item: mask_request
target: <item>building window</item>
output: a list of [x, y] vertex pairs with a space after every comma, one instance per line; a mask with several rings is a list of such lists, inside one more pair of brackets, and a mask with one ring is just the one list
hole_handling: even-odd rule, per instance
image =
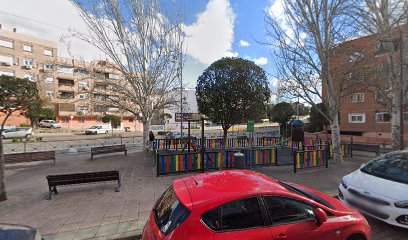
[[366, 117], [365, 113], [350, 113], [348, 116], [349, 123], [365, 123], [366, 121]]
[[45, 49], [44, 51], [44, 55], [47, 56], [53, 56], [53, 51], [51, 50]]
[[0, 61], [1, 65], [8, 66], [9, 66], [13, 65], [14, 59], [14, 57], [12, 56], [0, 55]]
[[364, 93], [353, 93], [351, 96], [351, 103], [355, 103], [364, 102]]
[[26, 74], [24, 78], [30, 81], [35, 81], [35, 79], [33, 75], [27, 74]]
[[32, 52], [32, 46], [28, 45], [23, 45], [23, 51], [28, 52]]
[[53, 64], [49, 63], [45, 63], [47, 64], [44, 64], [44, 70], [52, 70], [53, 68]]
[[53, 83], [54, 82], [54, 78], [50, 77], [46, 77], [45, 79], [45, 83]]
[[134, 121], [132, 117], [131, 119], [130, 117], [129, 122], [133, 122]]
[[88, 82], [79, 82], [79, 88], [82, 90], [88, 90], [89, 89], [89, 85]]
[[364, 56], [364, 54], [360, 52], [357, 52], [353, 53], [351, 56], [350, 54], [350, 58], [349, 62], [355, 62], [361, 60]]
[[52, 100], [54, 97], [54, 92], [52, 91], [46, 91], [46, 97]]
[[11, 41], [4, 40], [0, 39], [0, 46], [9, 48], [13, 48], [13, 42]]
[[375, 113], [375, 118], [376, 122], [390, 122], [391, 120], [391, 115], [389, 113], [385, 112], [378, 112], [380, 113]]
[[69, 74], [73, 74], [74, 72], [74, 68], [69, 66], [64, 66], [60, 65], [59, 67], [58, 65], [58, 72]]
[[25, 59], [23, 63], [24, 66], [29, 67], [31, 68], [33, 64], [33, 60], [27, 59]]
[[0, 76], [3, 76], [1, 75], [5, 76], [9, 76], [13, 77], [14, 75], [14, 73], [13, 72], [1, 71], [0, 72]]
[[83, 100], [88, 99], [88, 94], [86, 93], [84, 94], [79, 94], [79, 99]]
[[375, 100], [379, 102], [382, 102], [387, 99], [390, 93], [390, 90], [378, 90], [380, 91], [376, 91], [375, 94]]
[[85, 121], [83, 117], [79, 117], [81, 118], [78, 118], [78, 122], [80, 123], [84, 123]]

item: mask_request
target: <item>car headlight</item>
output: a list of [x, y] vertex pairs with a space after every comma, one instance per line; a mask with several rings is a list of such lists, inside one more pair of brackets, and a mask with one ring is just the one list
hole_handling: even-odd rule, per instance
[[344, 177], [341, 181], [341, 186], [342, 184], [343, 188], [348, 189], [348, 186], [344, 179]]
[[406, 201], [398, 201], [394, 203], [395, 206], [399, 208], [408, 208], [408, 200], [404, 200]]

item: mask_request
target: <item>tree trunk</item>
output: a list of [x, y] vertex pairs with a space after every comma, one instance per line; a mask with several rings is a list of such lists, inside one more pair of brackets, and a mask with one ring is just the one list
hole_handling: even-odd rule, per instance
[[392, 91], [393, 96], [392, 99], [392, 127], [391, 131], [392, 141], [392, 149], [395, 150], [400, 150], [402, 149], [401, 138], [401, 102], [401, 92], [400, 88], [394, 85]]
[[143, 125], [143, 150], [147, 152], [149, 149], [149, 134], [151, 123], [151, 119], [147, 119], [142, 121]]
[[223, 170], [225, 163], [225, 154], [227, 138], [227, 133], [228, 129], [223, 129], [223, 141], [221, 155], [221, 160], [219, 168], [219, 170]]
[[2, 141], [3, 139], [1, 134], [2, 132], [2, 130], [0, 130], [0, 202], [3, 201], [7, 200], [5, 185], [5, 163], [3, 149], [3, 145]]
[[331, 132], [333, 151], [334, 156], [333, 158], [335, 162], [340, 162], [342, 165], [343, 161], [343, 158], [341, 150], [341, 141], [340, 128], [338, 118], [338, 113], [336, 114], [334, 114], [332, 123], [331, 124]]
[[5, 185], [5, 164], [4, 153], [3, 144], [2, 139], [3, 141], [2, 133], [4, 129], [5, 124], [7, 120], [12, 113], [7, 113], [7, 114], [0, 127], [0, 202], [3, 201], [7, 200], [6, 190]]

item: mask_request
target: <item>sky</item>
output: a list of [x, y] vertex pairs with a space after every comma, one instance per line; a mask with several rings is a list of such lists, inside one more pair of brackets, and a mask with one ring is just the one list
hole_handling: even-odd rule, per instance
[[[173, 0], [182, 9], [184, 17], [183, 28], [188, 36], [186, 60], [183, 72], [183, 80], [188, 88], [194, 88], [198, 77], [211, 63], [223, 57], [239, 57], [251, 60], [261, 67], [268, 73], [272, 73], [271, 56], [267, 46], [257, 43], [266, 41], [264, 16], [266, 11], [272, 11], [278, 13], [282, 10], [281, 0], [259, 0], [253, 1], [245, 0]], [[79, 40], [66, 37], [70, 28], [86, 32], [86, 27], [76, 10], [68, 0], [0, 0], [0, 23], [4, 29], [11, 30], [16, 27], [18, 32], [56, 42], [58, 43], [59, 57], [80, 58], [90, 61], [105, 58], [98, 50]], [[277, 86], [270, 75], [271, 86]]]

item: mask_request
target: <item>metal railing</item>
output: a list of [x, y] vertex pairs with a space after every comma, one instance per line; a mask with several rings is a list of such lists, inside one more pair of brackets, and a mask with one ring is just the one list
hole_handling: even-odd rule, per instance
[[32, 142], [28, 141], [15, 143], [3, 143], [4, 154], [16, 153], [20, 153], [42, 151], [48, 151], [67, 152], [74, 151], [85, 152], [89, 152], [92, 147], [97, 147], [115, 145], [120, 145], [124, 144], [128, 148], [139, 147], [143, 147], [143, 142], [141, 137], [115, 137], [111, 138], [87, 139], [68, 140], [58, 141], [42, 141]]

